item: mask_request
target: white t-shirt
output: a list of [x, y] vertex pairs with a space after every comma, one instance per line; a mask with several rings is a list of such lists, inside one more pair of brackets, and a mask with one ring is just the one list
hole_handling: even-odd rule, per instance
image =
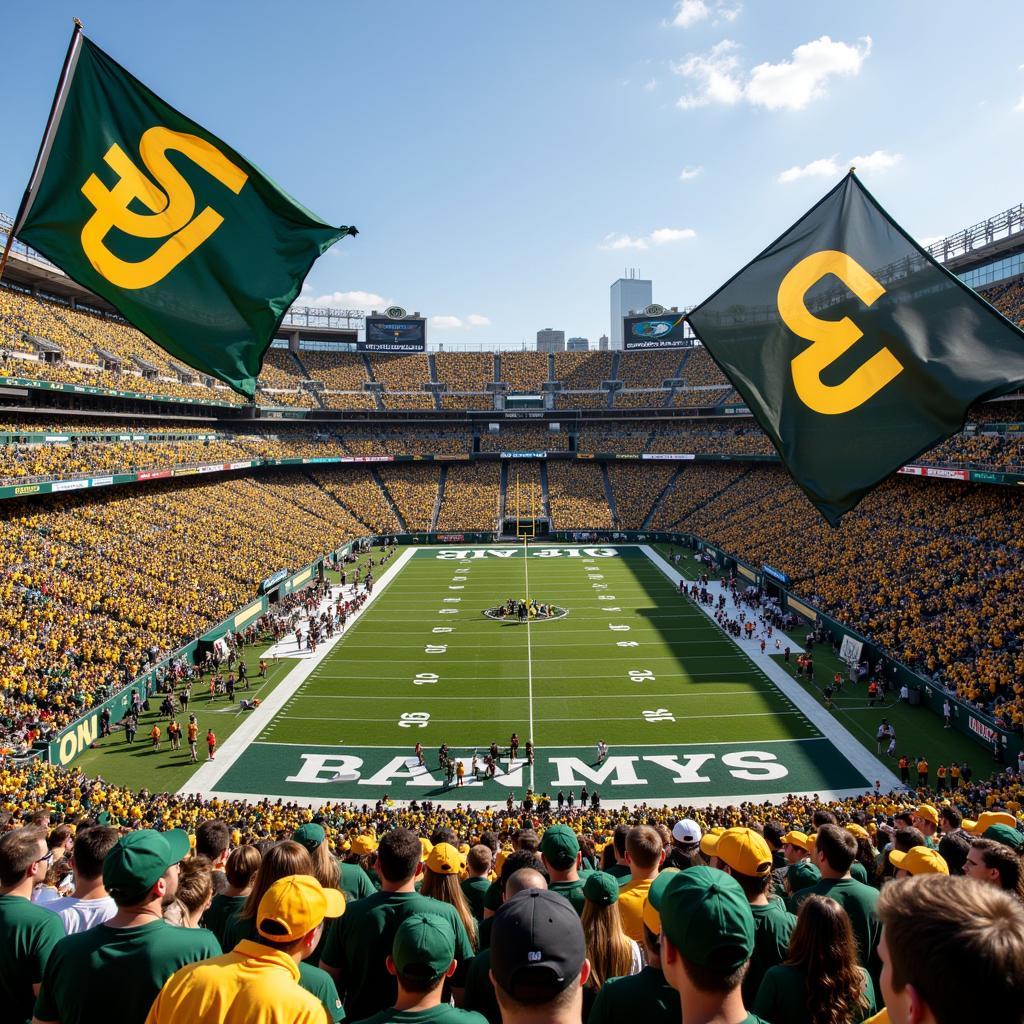
[[86, 900], [70, 896], [61, 898], [48, 904], [47, 908], [57, 913], [62, 918], [66, 935], [83, 932], [103, 923], [115, 915], [117, 908], [112, 897]]

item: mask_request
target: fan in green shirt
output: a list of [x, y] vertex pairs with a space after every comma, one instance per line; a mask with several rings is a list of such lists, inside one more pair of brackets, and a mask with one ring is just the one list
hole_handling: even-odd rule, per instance
[[573, 906], [577, 913], [582, 914], [585, 899], [583, 893], [584, 879], [581, 875], [582, 859], [578, 838], [573, 830], [569, 826], [560, 824], [551, 826], [545, 831], [541, 839], [540, 850], [543, 862], [550, 876], [549, 888], [566, 898]]
[[344, 916], [335, 921], [324, 945], [320, 964], [336, 982], [343, 997], [347, 1016], [358, 1021], [394, 1004], [397, 993], [395, 978], [385, 967], [398, 928], [405, 919], [415, 914], [432, 914], [449, 922], [455, 937], [455, 955], [460, 971], [453, 977], [452, 984], [458, 986], [473, 953], [473, 947], [456, 909], [452, 905], [421, 895], [415, 891], [415, 883], [422, 871], [422, 848], [417, 837], [407, 829], [394, 829], [382, 838], [378, 851], [378, 870], [382, 880], [382, 891], [349, 905]]
[[803, 903], [786, 961], [771, 968], [765, 973], [753, 1004], [756, 1013], [773, 1024], [804, 1024], [809, 1019], [821, 1019], [827, 1009], [830, 1016], [847, 1024], [859, 1024], [877, 1011], [874, 985], [867, 971], [857, 963], [857, 950], [847, 914], [835, 901], [823, 896], [811, 895]]
[[5, 1009], [2, 1015], [5, 1019], [18, 1023], [29, 1020], [50, 953], [65, 934], [59, 915], [30, 902], [35, 882], [43, 879], [52, 860], [47, 844], [47, 830], [41, 826], [29, 826], [12, 830], [0, 836], [0, 993]]
[[387, 973], [395, 979], [397, 991], [394, 1006], [364, 1019], [366, 1024], [488, 1024], [486, 1018], [476, 1013], [440, 1004], [446, 978], [452, 977], [455, 970], [456, 933], [450, 922], [444, 918], [431, 914], [414, 913], [404, 919], [395, 932], [390, 954], [385, 959]]
[[228, 944], [225, 940], [225, 932], [229, 920], [236, 916], [246, 902], [246, 895], [235, 896], [225, 893], [214, 896], [210, 905], [201, 918], [200, 925], [214, 934], [223, 949], [232, 949], [233, 945]]
[[103, 883], [119, 908], [112, 919], [84, 932], [67, 936], [56, 945], [46, 965], [34, 1015], [38, 1021], [65, 1024], [108, 1024], [115, 1001], [118, 1024], [141, 1024], [164, 983], [180, 967], [221, 954], [221, 946], [208, 930], [175, 927], [162, 920], [162, 907], [173, 898], [177, 888], [178, 862], [190, 852], [189, 836], [182, 830], [164, 831], [140, 830], [122, 836], [103, 861]]

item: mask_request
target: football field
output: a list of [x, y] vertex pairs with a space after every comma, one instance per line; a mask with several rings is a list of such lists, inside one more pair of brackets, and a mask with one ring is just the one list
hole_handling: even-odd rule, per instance
[[[678, 593], [677, 578], [668, 563], [643, 545], [413, 548], [398, 558], [378, 584], [372, 600], [331, 649], [299, 663], [276, 701], [268, 701], [189, 784], [188, 791], [305, 800], [442, 800], [500, 803], [533, 789], [536, 794], [598, 789], [604, 802], [649, 799], [689, 802], [791, 793], [847, 793], [870, 789], [878, 763], [836, 725], [753, 642], [732, 640], [703, 610]], [[485, 610], [525, 596], [565, 611], [558, 619], [521, 621], [489, 619]], [[465, 786], [448, 785], [437, 754], [442, 743], [466, 766]], [[495, 776], [482, 777], [483, 758], [493, 741], [501, 751]], [[512, 733], [520, 738], [519, 758], [509, 756]], [[597, 741], [608, 743], [608, 756], [598, 764]], [[535, 744], [534, 764], [526, 763], [526, 740]], [[424, 766], [412, 754], [417, 741], [424, 747]], [[478, 754], [481, 777], [471, 775], [473, 754]]]

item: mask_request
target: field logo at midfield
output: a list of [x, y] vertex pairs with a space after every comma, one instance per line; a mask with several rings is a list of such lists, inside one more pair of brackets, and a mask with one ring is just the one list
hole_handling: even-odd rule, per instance
[[[522, 557], [522, 548], [497, 548], [493, 549], [477, 548], [466, 548], [464, 549], [448, 549], [437, 552], [435, 558], [445, 560], [464, 560], [492, 558], [509, 558]], [[605, 547], [581, 548], [576, 547], [566, 548], [549, 547], [529, 550], [530, 557], [548, 558], [559, 557], [618, 557], [618, 549]]]

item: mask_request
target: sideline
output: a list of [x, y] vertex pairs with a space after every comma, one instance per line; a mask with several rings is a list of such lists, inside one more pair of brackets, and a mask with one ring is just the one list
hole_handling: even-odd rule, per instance
[[[177, 792], [179, 796], [194, 795], [205, 796], [212, 795], [216, 788], [216, 782], [226, 774], [244, 752], [264, 730], [320, 664], [323, 659], [344, 637], [416, 552], [416, 548], [410, 547], [396, 559], [374, 584], [373, 592], [364, 604], [349, 617], [345, 630], [319, 646], [316, 653], [303, 659], [276, 687], [270, 696], [240, 725], [217, 751], [222, 761], [205, 761]], [[336, 600], [344, 588], [332, 585], [330, 596], [319, 606], [321, 611]], [[259, 799], [253, 794], [249, 794], [247, 800]]]
[[[836, 719], [798, 684], [789, 675], [768, 653], [761, 655], [759, 641], [738, 640], [722, 630], [723, 635], [727, 637], [777, 686], [779, 690], [812, 724], [868, 781], [865, 791], [873, 785], [874, 780], [880, 780], [882, 793], [894, 791], [903, 792], [907, 789], [890, 769], [873, 755]], [[660, 555], [647, 545], [641, 545], [640, 549], [646, 556], [677, 588], [682, 579], [688, 585], [692, 582], [681, 575]], [[722, 629], [714, 619], [714, 606], [705, 606], [694, 603], [687, 598], [691, 605], [701, 610], [714, 624], [716, 629]], [[719, 581], [711, 581], [707, 588], [716, 600], [720, 593], [730, 593]], [[802, 650], [787, 638], [792, 654]], [[763, 622], [758, 614], [757, 623]], [[766, 799], [758, 795], [757, 799]]]

